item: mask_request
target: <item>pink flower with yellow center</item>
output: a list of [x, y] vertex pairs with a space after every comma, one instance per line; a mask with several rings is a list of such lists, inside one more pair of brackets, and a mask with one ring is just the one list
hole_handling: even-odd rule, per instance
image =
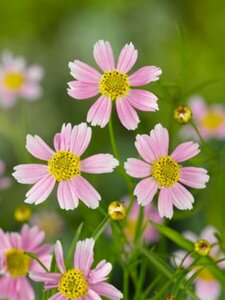
[[43, 69], [38, 65], [33, 65], [26, 68], [26, 60], [22, 57], [13, 57], [11, 53], [7, 52], [2, 54], [0, 65], [0, 105], [4, 107], [11, 107], [15, 104], [17, 99], [24, 99], [30, 101], [36, 100], [41, 96], [42, 90], [39, 83], [43, 76]]
[[[195, 290], [196, 294], [200, 300], [216, 300], [220, 299], [221, 290], [221, 286], [210, 270], [211, 269], [207, 268], [202, 271], [197, 278], [195, 282]], [[200, 239], [206, 240], [211, 245], [218, 242], [214, 234], [219, 232], [214, 227], [209, 225], [201, 232], [200, 236], [198, 236], [192, 232], [187, 231], [183, 233], [185, 237], [195, 243]], [[221, 252], [219, 247], [217, 246], [213, 246], [210, 252], [210, 255], [213, 259], [218, 260], [224, 257], [225, 253]], [[187, 253], [183, 250], [179, 250], [174, 253], [174, 258], [177, 266], [179, 265]], [[184, 259], [183, 266], [185, 269], [193, 263], [193, 259], [191, 256], [188, 256]], [[199, 266], [190, 272], [189, 272], [187, 277], [190, 278], [198, 269], [203, 266]], [[217, 265], [224, 270], [225, 267], [225, 263], [222, 262]]]
[[151, 202], [157, 191], [159, 188], [158, 210], [161, 217], [173, 218], [173, 205], [181, 210], [188, 210], [192, 209], [192, 204], [194, 201], [192, 194], [181, 184], [194, 188], [203, 189], [208, 181], [209, 177], [206, 170], [202, 168], [190, 167], [184, 167], [179, 164], [197, 155], [200, 152], [198, 143], [189, 142], [183, 143], [176, 147], [174, 151], [170, 155], [168, 154], [169, 142], [169, 135], [167, 129], [163, 128], [161, 124], [157, 124], [153, 130], [151, 130], [150, 135], [137, 135], [135, 145], [136, 149], [143, 160], [133, 158], [129, 158], [125, 164], [125, 167], [127, 174], [135, 178], [144, 178], [137, 185], [134, 191], [134, 193], [137, 197], [138, 204], [145, 206]]
[[123, 296], [121, 292], [113, 286], [105, 281], [112, 269], [112, 265], [104, 260], [100, 261], [94, 269], [91, 269], [94, 259], [94, 255], [93, 251], [95, 242], [93, 238], [82, 241], [78, 241], [74, 254], [73, 267], [67, 270], [64, 263], [63, 251], [61, 243], [58, 240], [55, 247], [55, 252], [56, 262], [60, 273], [45, 273], [31, 272], [30, 276], [34, 281], [45, 282], [45, 290], [57, 289], [57, 293], [48, 299], [50, 300], [68, 300], [72, 299], [87, 300], [100, 300], [102, 296], [112, 300], [119, 300], [123, 298]]
[[68, 94], [75, 99], [80, 100], [91, 98], [100, 94], [98, 99], [89, 110], [87, 116], [87, 121], [93, 126], [99, 125], [104, 128], [109, 121], [112, 109], [112, 104], [115, 100], [116, 110], [119, 118], [124, 127], [130, 130], [136, 129], [140, 121], [135, 109], [146, 111], [154, 111], [158, 110], [157, 97], [149, 91], [137, 89], [136, 88], [158, 80], [162, 72], [161, 69], [155, 66], [146, 66], [139, 69], [130, 75], [128, 73], [136, 62], [138, 54], [132, 43], [126, 44], [120, 53], [117, 65], [115, 65], [113, 53], [110, 42], [101, 40], [95, 44], [93, 53], [95, 61], [103, 72], [102, 74], [97, 71], [88, 65], [78, 60], [69, 63], [71, 74], [76, 80], [69, 82]]
[[[208, 106], [205, 101], [202, 97], [198, 96], [193, 96], [189, 101], [189, 105], [192, 111], [194, 121], [200, 132], [202, 136], [205, 140], [213, 139], [225, 139], [225, 106], [221, 104], [215, 103]], [[188, 125], [182, 129], [181, 134], [185, 136], [193, 136], [196, 140], [197, 138], [193, 128]]]
[[50, 267], [52, 256], [50, 253], [52, 249], [52, 246], [47, 244], [42, 244], [45, 236], [44, 232], [39, 230], [38, 227], [29, 227], [28, 225], [24, 225], [19, 233], [14, 232], [6, 233], [1, 230], [0, 231], [0, 299], [6, 298], [12, 300], [34, 300], [35, 297], [33, 289], [27, 277], [28, 272], [36, 272], [45, 273], [44, 269], [33, 259], [32, 259], [24, 253], [25, 251], [34, 253], [48, 269]]
[[10, 187], [11, 183], [11, 182], [10, 178], [6, 177], [3, 176], [5, 171], [5, 164], [1, 159], [0, 162], [0, 189], [5, 189], [9, 187]]
[[91, 140], [92, 130], [86, 123], [82, 123], [73, 127], [69, 124], [63, 125], [61, 132], [56, 134], [54, 138], [54, 151], [38, 136], [27, 135], [26, 149], [35, 157], [42, 160], [47, 161], [47, 165], [41, 164], [31, 164], [19, 165], [15, 167], [13, 175], [17, 181], [23, 184], [35, 184], [27, 193], [25, 202], [39, 204], [46, 200], [52, 191], [57, 181], [58, 183], [57, 196], [60, 207], [67, 210], [74, 209], [78, 206], [79, 198], [84, 204], [93, 209], [98, 208], [101, 197], [95, 189], [81, 174], [84, 173], [93, 173], [97, 174], [114, 172], [112, 171], [120, 163], [110, 154], [96, 154], [82, 160], [81, 157], [87, 148]]

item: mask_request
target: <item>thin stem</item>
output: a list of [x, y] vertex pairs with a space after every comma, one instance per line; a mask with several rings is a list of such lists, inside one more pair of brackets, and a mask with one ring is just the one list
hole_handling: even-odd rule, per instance
[[193, 128], [198, 136], [201, 142], [204, 146], [207, 146], [207, 144], [201, 134], [199, 130], [195, 124], [192, 120], [190, 120], [190, 124]]
[[120, 160], [120, 158], [116, 143], [115, 138], [113, 126], [112, 122], [112, 118], [110, 118], [109, 123], [109, 127], [108, 125], [109, 131], [110, 139], [113, 152], [115, 157], [119, 160]]
[[123, 299], [125, 300], [129, 300], [129, 278], [128, 273], [126, 269], [124, 269], [123, 280]]
[[40, 260], [34, 253], [28, 252], [24, 252], [24, 254], [37, 261], [40, 266], [47, 272], [49, 272], [49, 270], [47, 268]]

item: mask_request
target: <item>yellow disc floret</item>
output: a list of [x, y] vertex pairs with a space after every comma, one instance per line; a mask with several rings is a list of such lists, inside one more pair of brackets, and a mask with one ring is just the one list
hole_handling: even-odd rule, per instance
[[126, 96], [129, 90], [128, 74], [121, 73], [115, 70], [112, 71], [104, 72], [104, 73], [100, 80], [99, 89], [100, 93], [107, 96], [112, 100], [115, 100], [120, 97]]
[[78, 298], [83, 297], [87, 295], [88, 289], [88, 285], [83, 273], [78, 269], [74, 268], [69, 270], [65, 273], [62, 276], [58, 285], [58, 291], [67, 299], [74, 299]]
[[17, 90], [21, 88], [24, 83], [25, 80], [24, 75], [19, 72], [9, 72], [7, 73], [6, 73], [3, 80], [6, 87], [12, 90]]
[[225, 122], [225, 120], [223, 116], [217, 113], [213, 112], [208, 112], [205, 116], [201, 121], [202, 125], [208, 129], [210, 130], [214, 130], [216, 129]]
[[56, 152], [48, 162], [48, 169], [50, 173], [54, 176], [55, 180], [60, 181], [58, 182], [65, 180], [69, 180], [76, 176], [80, 175], [80, 157], [76, 155], [69, 151], [59, 150], [61, 151]]
[[25, 254], [23, 250], [17, 248], [13, 248], [5, 252], [6, 256], [6, 266], [8, 271], [12, 277], [25, 276], [26, 276], [30, 266], [30, 257]]
[[152, 176], [157, 182], [160, 187], [170, 187], [177, 183], [180, 177], [180, 167], [179, 165], [172, 157], [168, 156], [162, 156], [153, 163], [152, 168]]

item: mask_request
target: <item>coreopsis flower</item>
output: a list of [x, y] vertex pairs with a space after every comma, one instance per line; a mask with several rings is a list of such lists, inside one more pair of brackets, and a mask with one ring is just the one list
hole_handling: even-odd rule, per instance
[[28, 164], [15, 166], [13, 175], [17, 181], [23, 184], [34, 184], [34, 186], [27, 192], [25, 202], [39, 204], [46, 200], [57, 182], [59, 183], [57, 191], [57, 196], [60, 207], [67, 210], [74, 209], [78, 206], [79, 198], [84, 204], [93, 209], [97, 208], [101, 199], [100, 195], [95, 189], [81, 174], [84, 173], [94, 173], [98, 174], [105, 173], [111, 173], [115, 167], [120, 163], [110, 154], [96, 154], [81, 160], [82, 155], [90, 143], [92, 132], [91, 128], [85, 123], [82, 123], [73, 127], [69, 124], [63, 125], [61, 132], [56, 134], [54, 138], [54, 151], [38, 136], [27, 135], [26, 149], [35, 157], [42, 160], [47, 161], [47, 164]]
[[[195, 282], [195, 292], [197, 296], [200, 300], [218, 300], [220, 296], [221, 292], [221, 286], [218, 280], [214, 276], [210, 270], [210, 267], [202, 271], [198, 276]], [[214, 234], [218, 232], [213, 226], [208, 226], [201, 232], [200, 236], [198, 236], [192, 232], [187, 231], [183, 233], [184, 236], [196, 244], [198, 241], [203, 240], [207, 241], [212, 247], [209, 255], [215, 260], [218, 260], [225, 257], [225, 253], [222, 253], [218, 245], [212, 245], [218, 242]], [[177, 265], [179, 265], [183, 259], [183, 266], [185, 269], [193, 263], [193, 259], [190, 255], [184, 258], [187, 253], [183, 250], [179, 250], [174, 253], [174, 258]], [[200, 264], [188, 273], [187, 278], [190, 278], [198, 269], [202, 267]], [[216, 264], [221, 268], [225, 268], [224, 262]]]
[[117, 65], [115, 65], [113, 53], [110, 42], [101, 40], [95, 44], [93, 53], [95, 61], [103, 72], [100, 73], [88, 65], [78, 60], [69, 63], [71, 74], [76, 80], [68, 83], [69, 87], [68, 94], [72, 97], [79, 100], [87, 99], [101, 94], [98, 99], [89, 110], [87, 116], [87, 121], [93, 126], [99, 125], [101, 127], [105, 127], [110, 118], [112, 107], [112, 103], [115, 102], [117, 114], [123, 126], [130, 130], [134, 130], [140, 121], [135, 109], [146, 111], [154, 111], [158, 110], [157, 97], [149, 91], [137, 89], [136, 88], [158, 80], [162, 72], [161, 69], [155, 66], [146, 66], [139, 69], [130, 75], [128, 73], [136, 62], [138, 54], [132, 43], [125, 45], [120, 53]]
[[[205, 140], [214, 139], [225, 139], [225, 106], [217, 103], [212, 104], [208, 105], [202, 97], [198, 96], [192, 96], [189, 101], [189, 105], [192, 111], [193, 115], [193, 120], [197, 127], [201, 135]], [[188, 125], [180, 131], [182, 136], [192, 136], [197, 140], [198, 138], [193, 128], [189, 125]]]
[[6, 177], [3, 176], [5, 172], [5, 164], [1, 159], [0, 162], [0, 189], [5, 189], [9, 187], [10, 187], [11, 183], [11, 182], [10, 178]]
[[112, 264], [104, 260], [100, 261], [94, 269], [91, 269], [94, 259], [94, 255], [93, 251], [95, 242], [93, 238], [90, 238], [83, 241], [78, 241], [74, 254], [73, 267], [68, 269], [66, 269], [64, 262], [63, 251], [61, 243], [58, 240], [55, 247], [55, 253], [56, 261], [59, 271], [58, 273], [47, 273], [31, 272], [30, 277], [35, 281], [44, 282], [46, 290], [57, 289], [57, 293], [48, 299], [50, 300], [54, 300], [58, 299], [63, 300], [75, 299], [84, 300], [94, 300], [101, 299], [101, 296], [114, 300], [119, 300], [123, 298], [123, 296], [121, 292], [113, 286], [105, 281], [112, 268]]
[[143, 160], [133, 158], [129, 158], [125, 164], [125, 167], [127, 174], [135, 178], [144, 178], [137, 185], [134, 191], [134, 193], [137, 197], [138, 204], [145, 206], [151, 202], [157, 191], [159, 188], [158, 210], [161, 217], [173, 218], [173, 205], [181, 210], [190, 210], [194, 201], [192, 194], [181, 184], [194, 188], [203, 189], [208, 181], [209, 177], [206, 170], [202, 168], [190, 167], [184, 167], [179, 164], [195, 156], [200, 152], [198, 144], [191, 141], [183, 143], [176, 147], [174, 151], [169, 156], [168, 152], [169, 142], [169, 137], [167, 129], [163, 128], [161, 124], [157, 124], [153, 130], [151, 130], [150, 135], [137, 135], [135, 145], [136, 149]]
[[45, 236], [44, 232], [39, 230], [38, 227], [30, 227], [27, 225], [22, 226], [21, 233], [11, 232], [12, 233], [4, 232], [0, 229], [0, 279], [0, 298], [6, 298], [12, 300], [34, 300], [35, 297], [33, 289], [28, 279], [28, 271], [45, 273], [45, 270], [33, 259], [23, 252], [33, 252], [48, 269], [50, 267], [52, 256], [51, 254], [52, 246], [48, 244], [42, 244]]
[[14, 57], [10, 52], [6, 52], [2, 54], [0, 65], [0, 105], [4, 107], [11, 107], [15, 104], [18, 99], [24, 99], [30, 101], [36, 100], [41, 96], [42, 90], [40, 86], [40, 81], [43, 76], [43, 70], [41, 66], [37, 65], [26, 66], [26, 60], [22, 57]]

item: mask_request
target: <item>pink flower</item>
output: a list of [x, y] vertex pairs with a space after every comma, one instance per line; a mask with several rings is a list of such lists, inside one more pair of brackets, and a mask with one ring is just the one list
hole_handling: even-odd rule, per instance
[[57, 192], [57, 196], [60, 207], [67, 210], [74, 209], [78, 206], [78, 199], [82, 200], [84, 204], [93, 209], [98, 208], [101, 197], [91, 184], [81, 175], [82, 172], [99, 174], [104, 173], [111, 173], [115, 167], [120, 163], [110, 154], [96, 154], [82, 160], [80, 158], [90, 143], [92, 131], [90, 127], [89, 128], [86, 123], [82, 123], [72, 128], [71, 124], [63, 125], [61, 132], [56, 134], [54, 138], [54, 142], [55, 152], [38, 136], [27, 135], [26, 149], [36, 158], [47, 161], [47, 165], [41, 164], [33, 164], [19, 165], [14, 168], [15, 172], [13, 174], [17, 181], [24, 184], [35, 184], [27, 193], [25, 202], [38, 204], [45, 201], [55, 186], [56, 181], [59, 182]]
[[24, 254], [24, 251], [31, 252], [37, 255], [44, 265], [48, 268], [50, 267], [52, 257], [50, 254], [52, 246], [46, 244], [42, 244], [45, 236], [44, 232], [39, 230], [38, 227], [29, 227], [28, 225], [24, 225], [19, 233], [14, 232], [10, 233], [4, 233], [0, 228], [0, 275], [0, 298], [8, 298], [11, 300], [35, 300], [34, 292], [27, 278], [28, 271], [45, 273], [42, 267], [34, 260]]
[[151, 130], [150, 135], [137, 135], [135, 145], [139, 155], [144, 159], [129, 158], [125, 164], [126, 173], [135, 178], [145, 178], [137, 184], [133, 194], [137, 196], [138, 205], [139, 204], [144, 206], [151, 202], [158, 189], [160, 190], [159, 194], [158, 205], [159, 215], [162, 217], [172, 218], [173, 214], [173, 205], [181, 210], [192, 209], [192, 204], [194, 201], [192, 194], [181, 184], [194, 188], [200, 189], [205, 188], [205, 184], [209, 179], [206, 169], [193, 167], [182, 167], [179, 163], [183, 162], [197, 155], [200, 152], [198, 143], [189, 142], [183, 143], [176, 147], [174, 151], [168, 156], [169, 138], [167, 128], [163, 128], [161, 124], [157, 124], [153, 130]]
[[0, 162], [0, 189], [4, 189], [10, 187], [11, 183], [11, 182], [10, 178], [6, 177], [1, 177], [4, 175], [5, 169], [5, 164], [1, 159]]
[[[214, 138], [217, 139], [225, 139], [225, 106], [218, 104], [207, 105], [205, 101], [202, 97], [198, 96], [192, 96], [189, 101], [189, 105], [192, 110], [193, 115], [193, 119], [201, 134], [204, 139], [207, 140]], [[191, 126], [188, 125], [182, 129], [181, 134], [185, 136], [191, 136], [197, 139], [196, 134]]]
[[55, 247], [55, 252], [56, 262], [60, 273], [49, 273], [45, 274], [37, 272], [31, 272], [30, 277], [35, 281], [44, 282], [46, 290], [57, 288], [58, 292], [53, 296], [48, 299], [51, 300], [65, 300], [69, 299], [90, 300], [101, 300], [100, 296], [103, 296], [113, 300], [119, 300], [123, 298], [122, 293], [109, 283], [104, 282], [112, 269], [112, 265], [104, 260], [100, 261], [95, 268], [91, 270], [94, 259], [93, 251], [95, 242], [93, 238], [82, 241], [78, 241], [74, 254], [73, 268], [66, 270], [64, 262], [63, 251], [61, 243], [58, 240]]
[[131, 89], [131, 87], [139, 87], [158, 80], [162, 72], [161, 69], [155, 66], [146, 66], [139, 69], [130, 75], [127, 74], [131, 69], [137, 60], [138, 54], [132, 43], [126, 44], [120, 53], [117, 66], [115, 65], [113, 53], [110, 42], [101, 40], [94, 45], [94, 58], [103, 73], [101, 74], [90, 66], [78, 60], [69, 63], [71, 74], [76, 80], [69, 82], [68, 94], [75, 99], [80, 100], [91, 98], [101, 93], [101, 95], [88, 111], [87, 120], [93, 126], [99, 125], [101, 127], [105, 127], [110, 118], [112, 107], [112, 102], [115, 100], [117, 114], [123, 126], [130, 130], [134, 130], [140, 121], [135, 109], [146, 111], [154, 111], [158, 110], [157, 97], [149, 91], [137, 89]]
[[43, 76], [43, 69], [37, 65], [33, 65], [29, 67], [26, 67], [26, 60], [22, 57], [18, 57], [14, 58], [11, 53], [5, 51], [2, 55], [0, 66], [0, 105], [4, 107], [12, 107], [19, 98], [22, 98], [31, 101], [35, 100], [41, 96], [42, 90], [39, 83]]
[[[195, 282], [195, 286], [196, 294], [200, 300], [218, 300], [221, 293], [221, 286], [220, 284], [213, 275], [209, 269], [204, 269], [197, 278]], [[184, 232], [183, 235], [194, 243], [200, 239], [204, 239], [208, 241], [211, 245], [218, 242], [214, 234], [218, 231], [212, 226], [207, 226], [202, 232], [199, 237], [193, 233], [188, 231]], [[224, 253], [221, 253], [219, 246], [214, 246], [209, 254], [215, 259], [219, 259], [224, 258]], [[176, 251], [174, 254], [175, 261], [178, 266], [187, 253], [181, 250], [182, 251]], [[190, 256], [186, 256], [188, 257], [184, 260], [183, 267], [187, 268], [189, 266], [193, 263], [193, 258]], [[189, 272], [187, 277], [189, 278], [198, 270], [195, 269]], [[225, 267], [223, 262], [217, 265], [221, 267], [221, 269]]]

